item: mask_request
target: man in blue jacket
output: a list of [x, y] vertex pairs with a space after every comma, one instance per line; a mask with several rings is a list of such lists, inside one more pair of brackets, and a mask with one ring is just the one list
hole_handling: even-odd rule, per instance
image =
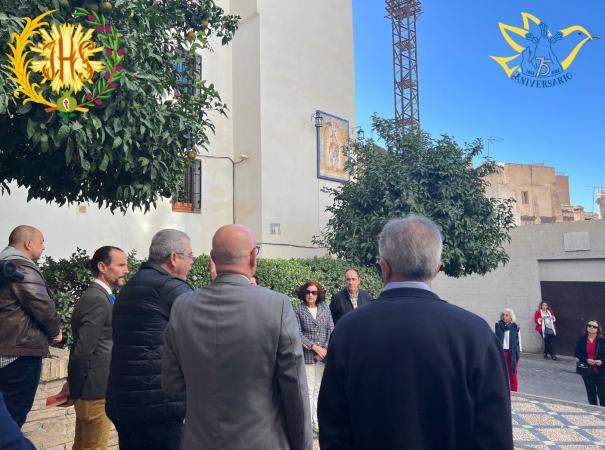
[[115, 425], [119, 436], [120, 448], [131, 450], [179, 450], [185, 411], [185, 395], [170, 397], [163, 391], [161, 383], [161, 352], [164, 330], [168, 322], [174, 300], [180, 295], [192, 291], [191, 286], [185, 281], [191, 269], [194, 258], [190, 238], [183, 232], [171, 229], [164, 229], [155, 234], [150, 245], [148, 260], [123, 288], [113, 308], [113, 347], [106, 403], [107, 415]]
[[393, 449], [428, 450], [513, 450], [510, 396], [501, 346], [486, 322], [478, 316], [441, 300], [430, 288], [430, 283], [441, 268], [442, 237], [436, 225], [424, 217], [410, 216], [390, 221], [382, 230], [379, 240], [380, 264], [385, 287], [378, 299], [342, 318], [332, 335], [319, 397], [319, 437], [321, 450], [388, 450]]

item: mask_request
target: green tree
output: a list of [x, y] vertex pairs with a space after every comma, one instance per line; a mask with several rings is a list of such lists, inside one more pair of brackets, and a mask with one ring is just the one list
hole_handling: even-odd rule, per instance
[[482, 152], [481, 142], [477, 141], [463, 148], [447, 135], [435, 140], [425, 133], [402, 135], [396, 121], [374, 117], [374, 129], [386, 144], [386, 150], [379, 148], [371, 141], [352, 145], [349, 165], [354, 177], [340, 187], [327, 189], [335, 201], [327, 210], [333, 214], [324, 232], [315, 239], [316, 243], [326, 246], [332, 254], [366, 265], [375, 265], [378, 255], [377, 236], [386, 222], [390, 219], [413, 213], [432, 218], [441, 228], [444, 239], [443, 259], [445, 272], [451, 276], [487, 273], [509, 259], [502, 245], [510, 240], [508, 232], [514, 225], [511, 200], [499, 200], [486, 197], [484, 176], [499, 169], [489, 158], [474, 169], [471, 161]]
[[[195, 77], [197, 56], [203, 50], [211, 50], [211, 41], [226, 45], [232, 38], [238, 24], [238, 17], [227, 14], [211, 0], [111, 0], [99, 2], [88, 0], [0, 0], [0, 171], [0, 191], [8, 190], [10, 181], [28, 189], [30, 197], [62, 204], [88, 201], [120, 211], [138, 207], [148, 211], [162, 197], [178, 196], [180, 175], [194, 155], [189, 152], [208, 143], [208, 135], [215, 129], [207, 113], [213, 111], [226, 115], [227, 108], [213, 84]], [[54, 13], [45, 19], [49, 22], [77, 22], [96, 27], [107, 65], [98, 90], [69, 93], [79, 101], [91, 100], [90, 112], [75, 114], [45, 112], [44, 104], [25, 103], [13, 96], [16, 84], [9, 81], [9, 46], [25, 24], [23, 17], [34, 18], [43, 12], [55, 9]], [[30, 81], [40, 83], [42, 75], [33, 72]], [[42, 94], [50, 94], [49, 84], [41, 84]], [[42, 38], [36, 34], [32, 39], [36, 44]]]

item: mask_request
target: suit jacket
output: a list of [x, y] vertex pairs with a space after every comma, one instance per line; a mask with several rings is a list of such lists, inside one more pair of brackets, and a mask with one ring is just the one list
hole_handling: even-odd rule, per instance
[[[330, 309], [332, 313], [334, 324], [336, 324], [340, 318], [354, 309], [347, 289], [346, 288], [333, 295], [330, 304]], [[358, 308], [371, 302], [372, 298], [368, 292], [360, 289], [358, 291]]]
[[70, 392], [70, 398], [92, 400], [105, 398], [111, 358], [112, 344], [112, 302], [110, 296], [104, 288], [93, 281], [75, 305], [71, 321], [73, 338], [68, 367], [68, 380]]
[[288, 297], [265, 288], [251, 285], [244, 275], [225, 273], [218, 276], [212, 284], [176, 298], [165, 333], [162, 354], [162, 386], [167, 393], [186, 391], [187, 408], [181, 450], [239, 450], [264, 450], [272, 449], [312, 450], [312, 434], [306, 377], [300, 335], [295, 316]]
[[305, 364], [313, 364], [319, 362], [315, 360], [315, 352], [310, 349], [315, 344], [327, 348], [330, 336], [334, 328], [334, 325], [329, 307], [322, 302], [317, 305], [317, 313], [314, 319], [306, 305], [302, 303], [294, 306], [294, 309], [300, 330]]
[[430, 291], [416, 288], [399, 288], [386, 291], [370, 304], [347, 315], [336, 327], [331, 338], [318, 404], [320, 445], [322, 450], [372, 450], [379, 449], [442, 450], [513, 450], [510, 396], [501, 345], [485, 321], [474, 314], [449, 304]]

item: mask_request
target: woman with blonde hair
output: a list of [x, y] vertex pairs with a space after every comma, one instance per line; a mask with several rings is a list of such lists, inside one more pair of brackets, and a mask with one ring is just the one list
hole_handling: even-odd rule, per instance
[[518, 388], [518, 380], [517, 373], [519, 357], [522, 350], [521, 336], [520, 329], [516, 323], [516, 317], [514, 312], [511, 308], [507, 308], [502, 311], [499, 322], [495, 323], [495, 333], [501, 344], [504, 352], [505, 361], [507, 369], [510, 387], [511, 391], [517, 392]]

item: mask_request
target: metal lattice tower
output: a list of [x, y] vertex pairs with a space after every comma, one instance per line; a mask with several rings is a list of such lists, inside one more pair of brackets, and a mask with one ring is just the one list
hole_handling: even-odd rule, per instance
[[421, 14], [421, 6], [419, 0], [386, 0], [386, 9], [388, 16], [392, 23], [393, 50], [394, 91], [395, 113], [395, 119], [401, 123], [403, 132], [406, 133], [414, 129], [418, 129], [420, 124], [419, 103], [418, 68], [416, 26], [417, 17]]

